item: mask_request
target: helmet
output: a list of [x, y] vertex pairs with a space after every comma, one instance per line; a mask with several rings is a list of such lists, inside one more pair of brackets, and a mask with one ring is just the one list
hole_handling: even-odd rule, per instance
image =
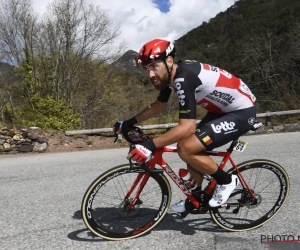
[[174, 44], [169, 41], [159, 39], [155, 39], [151, 41], [150, 41], [143, 46], [140, 50], [139, 54], [136, 58], [137, 67], [138, 65], [142, 65], [144, 66], [156, 60], [161, 60], [165, 61], [165, 59], [169, 56], [175, 57], [176, 51]]

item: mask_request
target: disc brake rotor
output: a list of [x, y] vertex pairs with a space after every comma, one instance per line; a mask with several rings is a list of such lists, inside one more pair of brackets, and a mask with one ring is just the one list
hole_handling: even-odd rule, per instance
[[119, 206], [119, 213], [120, 215], [128, 217], [134, 215], [139, 211], [140, 205], [141, 204], [135, 204], [133, 208], [129, 209], [129, 206], [132, 200], [132, 198], [124, 200], [123, 200]]

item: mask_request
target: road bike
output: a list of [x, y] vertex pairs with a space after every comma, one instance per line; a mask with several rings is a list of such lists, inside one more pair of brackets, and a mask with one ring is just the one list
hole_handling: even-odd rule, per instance
[[[205, 151], [209, 155], [223, 158], [219, 166], [223, 170], [227, 162], [231, 167], [227, 172], [238, 176], [240, 183], [231, 195], [226, 203], [218, 207], [209, 207], [208, 202], [212, 197], [217, 182], [209, 175], [204, 175], [208, 185], [202, 190], [193, 192], [178, 176], [163, 158], [163, 153], [177, 153], [176, 147], [166, 146], [155, 151], [151, 160], [141, 166], [131, 161], [129, 163], [117, 166], [108, 170], [95, 179], [89, 187], [84, 195], [81, 208], [83, 221], [89, 230], [97, 236], [110, 240], [123, 240], [138, 237], [150, 231], [162, 221], [169, 208], [171, 200], [171, 187], [167, 175], [176, 184], [186, 197], [185, 206], [187, 212], [180, 214], [183, 219], [188, 214], [203, 214], [208, 212], [215, 223], [225, 230], [237, 232], [251, 230], [259, 227], [271, 220], [280, 210], [286, 202], [289, 193], [290, 185], [288, 174], [279, 164], [269, 160], [261, 159], [249, 160], [236, 165], [233, 160], [231, 155], [233, 151], [243, 152], [247, 144], [238, 139], [232, 141], [227, 151]], [[154, 137], [145, 134], [139, 127], [134, 127], [123, 133], [124, 138], [132, 145]], [[256, 124], [253, 130], [261, 126]]]

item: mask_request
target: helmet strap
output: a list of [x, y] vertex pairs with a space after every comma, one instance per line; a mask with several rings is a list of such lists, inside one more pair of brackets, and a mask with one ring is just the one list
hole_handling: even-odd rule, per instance
[[168, 85], [171, 85], [171, 76], [173, 69], [173, 64], [169, 70], [169, 68], [166, 62], [166, 60], [162, 61], [165, 63], [167, 69], [168, 75]]

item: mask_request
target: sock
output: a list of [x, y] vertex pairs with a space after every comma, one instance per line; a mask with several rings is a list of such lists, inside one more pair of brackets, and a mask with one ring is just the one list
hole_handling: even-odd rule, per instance
[[227, 173], [220, 168], [218, 168], [218, 170], [213, 174], [210, 175], [216, 180], [217, 184], [221, 185], [226, 184], [224, 185], [231, 183], [232, 179], [230, 174]]

